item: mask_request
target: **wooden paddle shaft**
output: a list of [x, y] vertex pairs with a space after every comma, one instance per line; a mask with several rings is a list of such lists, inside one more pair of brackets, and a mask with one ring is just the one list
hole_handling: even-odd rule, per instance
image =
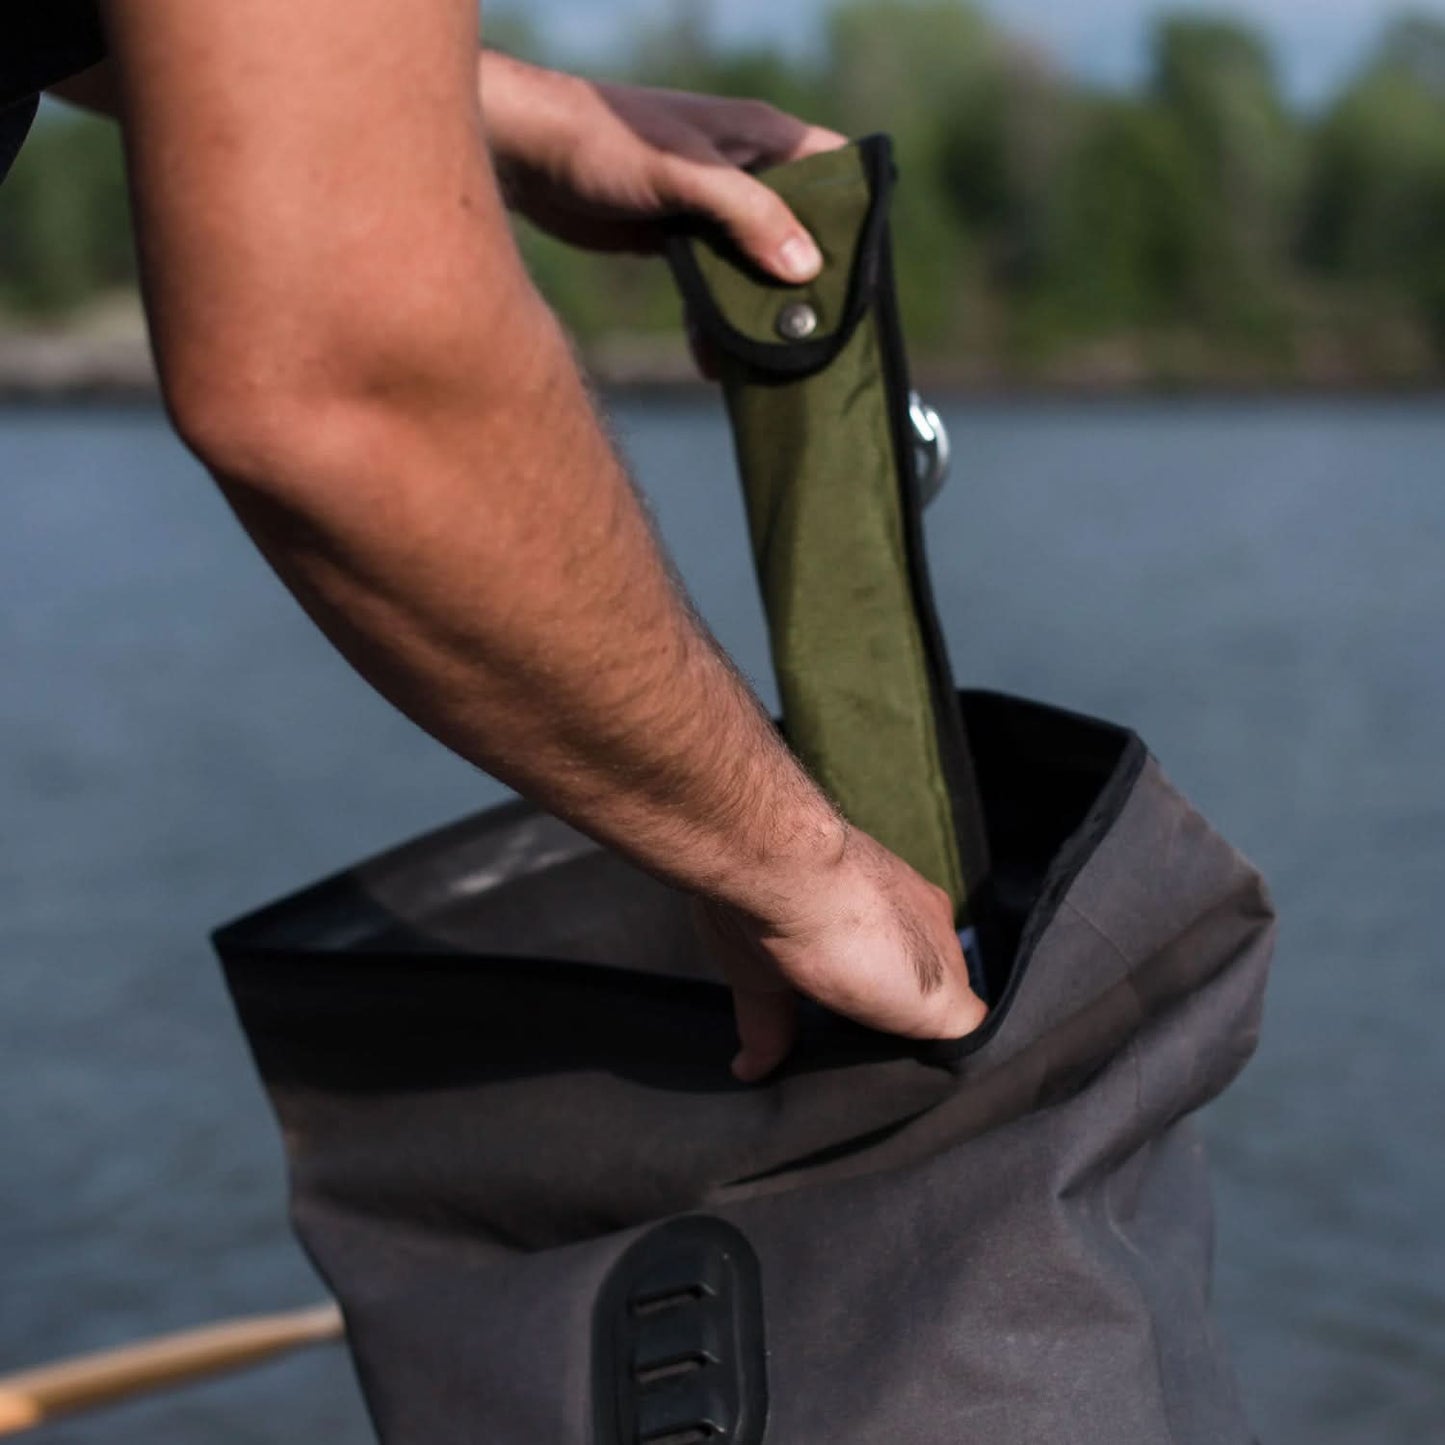
[[182, 1384], [260, 1363], [281, 1353], [339, 1338], [344, 1333], [340, 1311], [333, 1303], [292, 1312], [260, 1316], [209, 1326], [6, 1376], [0, 1378], [0, 1435], [18, 1433], [62, 1414], [111, 1404], [146, 1392]]

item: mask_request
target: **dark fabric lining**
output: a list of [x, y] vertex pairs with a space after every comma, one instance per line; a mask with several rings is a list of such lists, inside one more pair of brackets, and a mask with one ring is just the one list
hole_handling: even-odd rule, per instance
[[[455, 826], [219, 930], [215, 939], [252, 1034], [294, 1034], [304, 1039], [307, 1069], [326, 1053], [339, 1071], [333, 1082], [358, 1084], [398, 1033], [417, 1037], [418, 1055], [397, 1065], [414, 1078], [444, 1082], [451, 1067], [438, 1043], [455, 1024], [475, 1037], [477, 1011], [510, 1018], [494, 1045], [508, 1055], [507, 1031], [529, 1016], [575, 1014], [578, 1031], [519, 1037], [515, 1068], [546, 1069], [604, 1029], [630, 1041], [617, 1054], [653, 1057], [661, 1069], [681, 1068], [696, 1088], [732, 1042], [728, 993], [710, 974], [692, 935], [685, 900], [580, 839], [578, 856], [529, 871], [520, 855], [512, 860], [512, 882], [477, 891], [475, 855], [491, 834], [511, 836], [530, 824], [530, 810], [510, 805]], [[828, 1067], [845, 1059], [910, 1056], [944, 1066], [980, 1046], [1002, 1023], [1035, 939], [1126, 800], [1146, 754], [1134, 734], [1103, 723], [992, 693], [962, 695], [964, 718], [977, 751], [982, 799], [995, 861], [990, 900], [999, 945], [989, 986], [998, 1003], [984, 1031], [959, 1045], [918, 1045], [869, 1033], [810, 1009], [802, 1067]], [[559, 852], [569, 831], [549, 819], [531, 842], [543, 858]], [[687, 1025], [659, 1028], [657, 1011], [683, 1010]], [[583, 940], [569, 955], [548, 946], [563, 936]]]
[[960, 1043], [937, 1046], [940, 1057], [956, 1061], [978, 1051], [993, 1037], [1006, 1017], [1037, 944], [1051, 922], [1061, 901], [1121, 812], [1149, 755], [1141, 740], [1131, 731], [1055, 708], [1020, 708], [1016, 701], [1000, 694], [965, 694], [965, 721], [978, 766], [980, 791], [994, 863], [981, 908], [992, 929], [993, 950], [985, 962], [992, 1012], [982, 1028]]

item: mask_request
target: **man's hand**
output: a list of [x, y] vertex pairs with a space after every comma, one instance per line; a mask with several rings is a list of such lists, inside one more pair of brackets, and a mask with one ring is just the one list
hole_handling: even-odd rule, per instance
[[987, 1011], [971, 990], [948, 896], [866, 835], [848, 829], [837, 864], [805, 890], [789, 890], [765, 917], [717, 903], [700, 903], [697, 921], [732, 986], [741, 1047], [732, 1067], [740, 1081], [756, 1082], [774, 1071], [790, 1053], [796, 1032], [796, 994], [802, 992], [841, 1014], [881, 1031], [917, 1039], [952, 1039], [970, 1034], [982, 1023]]
[[481, 96], [495, 163], [511, 206], [563, 241], [588, 249], [651, 252], [660, 248], [666, 219], [689, 213], [715, 219], [764, 271], [792, 284], [811, 280], [822, 263], [816, 245], [782, 200], [743, 169], [780, 163], [843, 145], [845, 137], [785, 114], [764, 103], [589, 81], [532, 66], [486, 51], [481, 62]]
[[[656, 252], [663, 243], [666, 219], [687, 213], [717, 220], [764, 271], [792, 284], [816, 276], [822, 260], [810, 236], [777, 195], [748, 175], [747, 168], [775, 165], [846, 144], [846, 137], [781, 112], [765, 102], [592, 81], [532, 66], [495, 52], [481, 52], [479, 82], [495, 167], [511, 207], [557, 238], [587, 250]], [[121, 107], [115, 65], [108, 61], [51, 88], [50, 93], [75, 105], [117, 118]]]

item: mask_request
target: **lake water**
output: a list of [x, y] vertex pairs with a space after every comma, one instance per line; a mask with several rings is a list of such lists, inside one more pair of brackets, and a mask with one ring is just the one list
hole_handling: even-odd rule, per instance
[[[1285, 923], [1263, 1047], [1246, 1078], [1208, 1115], [1220, 1214], [1218, 1298], [1265, 1445], [1424, 1445], [1445, 1440], [1445, 984], [1437, 910], [1445, 882], [1445, 406], [1317, 403], [951, 406], [959, 474], [929, 519], [937, 582], [958, 671], [970, 683], [1018, 691], [1132, 723], [1196, 800], [1269, 874]], [[500, 790], [442, 752], [367, 692], [317, 637], [251, 552], [204, 476], [147, 411], [0, 411], [0, 1281], [0, 1370], [237, 1313], [308, 1302], [319, 1290], [285, 1229], [279, 1146], [204, 940], [212, 924], [348, 861], [496, 798]], [[724, 643], [756, 679], [768, 668], [725, 427], [713, 404], [624, 402], [613, 414], [686, 578]], [[369, 1436], [342, 1353], [331, 1350], [45, 1432], [50, 1444], [364, 1442]]]

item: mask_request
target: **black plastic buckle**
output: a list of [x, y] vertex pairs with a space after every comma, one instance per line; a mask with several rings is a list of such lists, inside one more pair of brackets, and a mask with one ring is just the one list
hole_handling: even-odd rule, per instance
[[768, 1404], [760, 1270], [755, 1253], [743, 1234], [727, 1223], [711, 1217], [689, 1216], [659, 1226], [632, 1245], [610, 1272], [600, 1291], [594, 1322], [595, 1445], [760, 1445], [765, 1432]]

